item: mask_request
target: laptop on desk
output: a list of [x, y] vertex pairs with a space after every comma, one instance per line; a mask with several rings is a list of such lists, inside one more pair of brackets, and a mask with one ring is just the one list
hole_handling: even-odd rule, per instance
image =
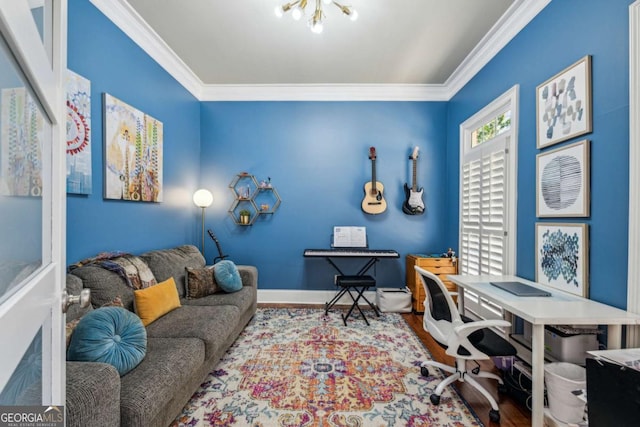
[[490, 284], [501, 289], [520, 297], [548, 297], [552, 295], [550, 292], [531, 286], [521, 282], [513, 281], [505, 281], [503, 282], [490, 282]]

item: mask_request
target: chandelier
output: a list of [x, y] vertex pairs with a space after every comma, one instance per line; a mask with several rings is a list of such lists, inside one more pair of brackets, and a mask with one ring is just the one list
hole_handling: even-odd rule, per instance
[[[323, 8], [323, 4], [327, 5], [334, 4], [342, 13], [350, 18], [350, 20], [355, 21], [358, 17], [358, 13], [353, 7], [344, 5], [332, 0], [315, 0], [315, 8], [308, 22], [308, 25], [312, 32], [319, 34], [323, 32], [323, 21], [324, 17]], [[308, 0], [295, 0], [280, 6], [276, 6], [275, 11], [276, 16], [280, 18], [287, 12], [291, 11], [292, 18], [297, 21], [301, 19], [305, 14], [305, 9], [308, 3]]]

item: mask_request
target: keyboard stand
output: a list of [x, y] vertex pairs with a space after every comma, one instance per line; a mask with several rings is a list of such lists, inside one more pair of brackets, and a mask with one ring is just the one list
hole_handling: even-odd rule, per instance
[[[328, 314], [328, 312], [343, 295], [348, 293], [352, 300], [352, 304], [346, 315], [342, 314], [343, 323], [346, 327], [347, 323], [347, 320], [355, 308], [357, 309], [367, 325], [369, 325], [368, 320], [358, 303], [359, 303], [360, 299], [364, 299], [374, 311], [377, 317], [381, 316], [375, 305], [368, 300], [364, 294], [370, 287], [375, 287], [376, 283], [375, 279], [371, 276], [367, 275], [340, 275], [336, 277], [336, 283], [340, 290], [331, 301], [325, 304], [325, 314]], [[353, 292], [356, 292], [355, 297]]]
[[[332, 249], [307, 249], [303, 252], [305, 257], [309, 257], [324, 258], [335, 270], [338, 274], [336, 277], [336, 284], [339, 289], [335, 296], [329, 302], [325, 303], [325, 315], [347, 292], [351, 298], [352, 303], [346, 315], [342, 315], [343, 323], [346, 325], [348, 318], [356, 308], [363, 318], [366, 324], [369, 325], [368, 320], [359, 306], [359, 302], [364, 299], [379, 318], [380, 313], [375, 305], [368, 300], [364, 294], [369, 288], [377, 286], [374, 278], [366, 273], [381, 259], [388, 258], [399, 258], [399, 254], [394, 250], [372, 250], [367, 248], [347, 249], [334, 248]], [[333, 260], [333, 258], [367, 259], [361, 267], [354, 275], [346, 275]]]

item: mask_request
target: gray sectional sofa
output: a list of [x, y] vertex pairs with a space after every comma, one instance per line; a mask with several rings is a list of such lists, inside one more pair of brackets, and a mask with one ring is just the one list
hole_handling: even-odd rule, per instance
[[[113, 366], [104, 363], [66, 361], [66, 396], [67, 427], [127, 426], [151, 427], [156, 426], [167, 427], [175, 418], [253, 316], [257, 306], [257, 269], [252, 266], [237, 266], [244, 286], [239, 292], [219, 293], [196, 299], [185, 299], [185, 267], [204, 268], [205, 260], [196, 247], [188, 245], [169, 249], [150, 251], [139, 256], [150, 268], [159, 283], [171, 277], [175, 280], [182, 305], [147, 326], [147, 349], [145, 357], [139, 365], [121, 377]], [[90, 289], [92, 307], [82, 309], [75, 305], [67, 311], [67, 322], [82, 316], [89, 310], [102, 306], [117, 297], [121, 298], [124, 308], [134, 311], [134, 292], [117, 273], [89, 263], [75, 269], [67, 275], [67, 291], [75, 296], [84, 288]]]

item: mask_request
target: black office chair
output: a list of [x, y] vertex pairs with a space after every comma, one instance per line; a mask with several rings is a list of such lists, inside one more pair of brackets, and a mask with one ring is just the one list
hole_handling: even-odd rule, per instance
[[498, 380], [498, 391], [504, 391], [504, 384], [500, 376], [493, 373], [479, 370], [479, 366], [469, 371], [465, 363], [469, 360], [484, 360], [499, 356], [515, 356], [517, 351], [509, 342], [498, 335], [489, 328], [494, 327], [509, 327], [510, 323], [500, 319], [475, 321], [460, 314], [452, 297], [443, 283], [436, 275], [419, 267], [415, 266], [415, 270], [419, 273], [425, 292], [425, 310], [423, 320], [423, 326], [440, 346], [446, 349], [446, 354], [455, 357], [455, 366], [451, 366], [431, 360], [422, 363], [421, 373], [424, 377], [429, 375], [428, 366], [436, 367], [452, 374], [439, 383], [430, 398], [433, 405], [438, 405], [445, 387], [456, 381], [467, 382], [481, 393], [489, 402], [492, 408], [489, 413], [490, 420], [498, 423], [500, 419], [499, 408], [496, 401], [488, 390], [483, 387], [475, 378], [480, 377]]

